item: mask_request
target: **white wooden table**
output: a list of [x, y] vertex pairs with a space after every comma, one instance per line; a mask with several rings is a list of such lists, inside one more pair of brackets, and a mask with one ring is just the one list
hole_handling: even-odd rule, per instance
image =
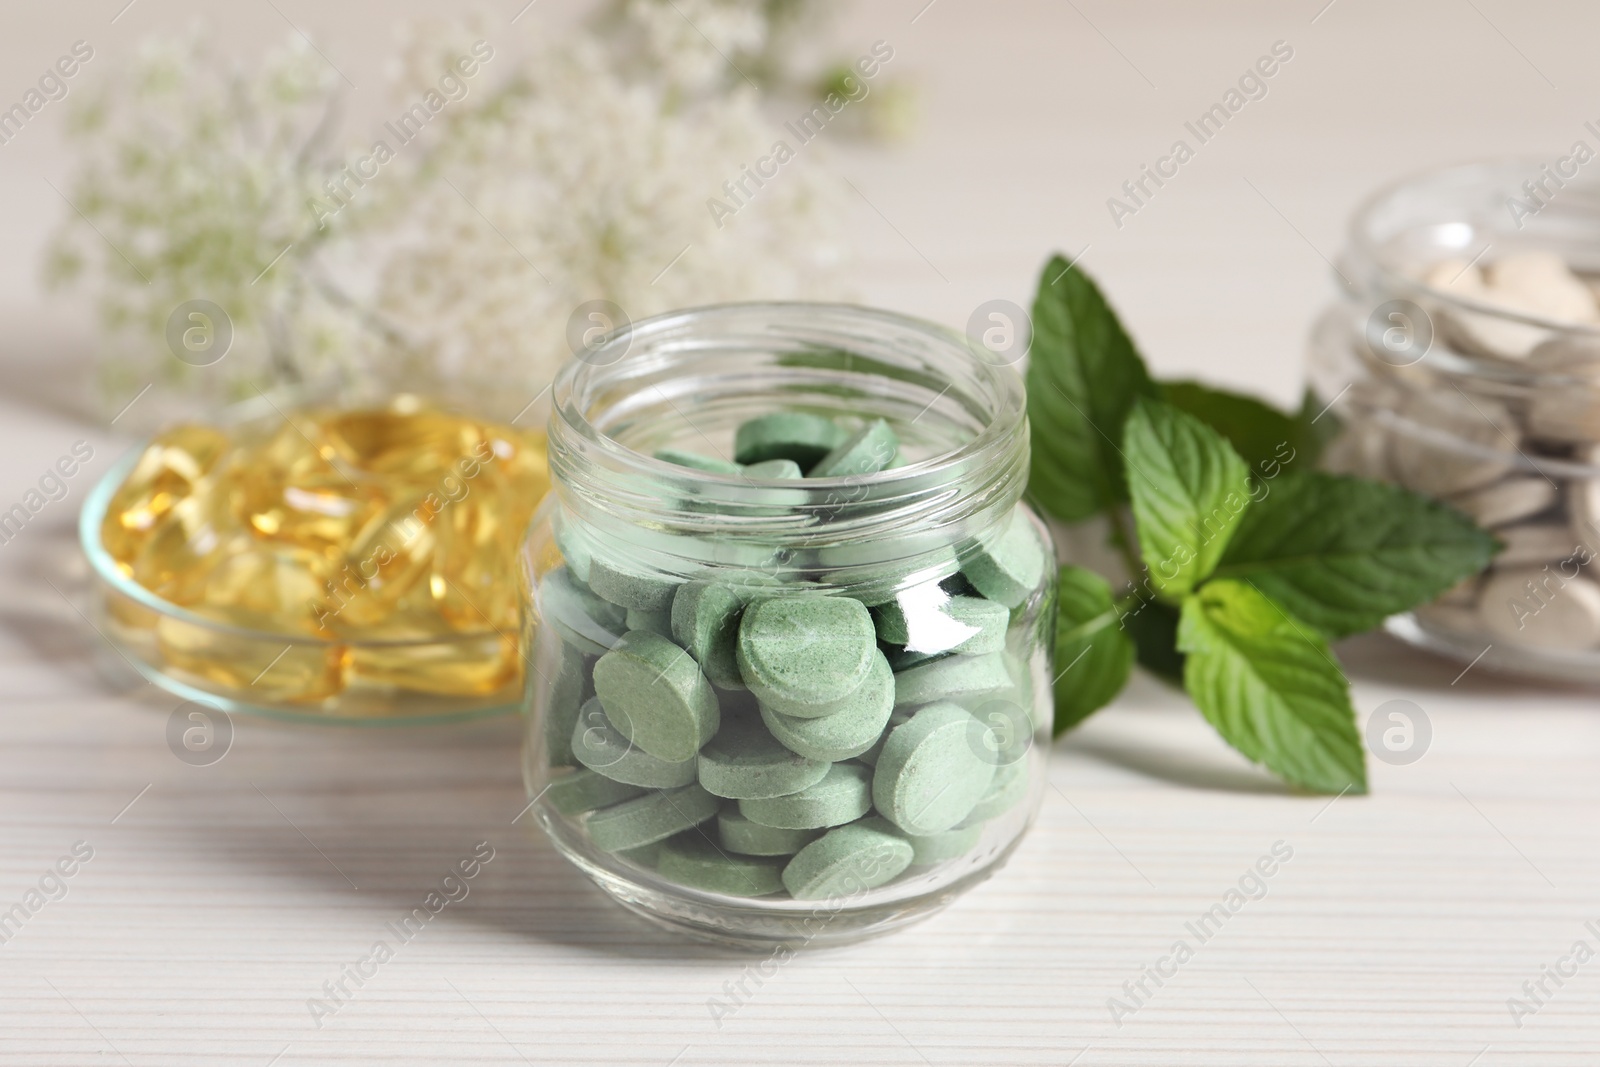
[[[0, 507], [10, 506], [78, 438], [94, 443], [96, 459], [0, 556], [0, 916], [44, 882], [53, 895], [0, 944], [0, 1063], [181, 1065], [370, 1063], [705, 1064], [1399, 1065], [1556, 1067], [1600, 1063], [1600, 960], [1583, 963], [1519, 1020], [1507, 1006], [1582, 941], [1600, 952], [1600, 717], [1593, 693], [1512, 684], [1369, 637], [1343, 646], [1362, 718], [1391, 698], [1414, 700], [1433, 725], [1427, 754], [1409, 767], [1373, 761], [1371, 797], [1294, 797], [1224, 747], [1184, 701], [1146, 678], [1054, 751], [1051, 789], [1036, 827], [1005, 872], [929, 922], [872, 944], [802, 955], [756, 986], [746, 958], [683, 943], [626, 916], [523, 827], [514, 720], [425, 729], [314, 729], [240, 719], [228, 756], [206, 768], [180, 763], [165, 741], [170, 698], [110, 691], [89, 667], [97, 640], [73, 608], [84, 584], [71, 527], [88, 483], [127, 443], [81, 417], [85, 312], [35, 295], [35, 253], [60, 205], [44, 181], [66, 173], [55, 130], [1, 149]], [[1162, 374], [1194, 373], [1290, 399], [1298, 391], [1301, 342], [1353, 203], [1380, 180], [1438, 162], [1506, 152], [1565, 153], [1600, 98], [1592, 51], [1600, 14], [1575, 2], [1317, 0], [979, 5], [959, 0], [874, 2], [851, 8], [838, 31], [843, 48], [887, 38], [922, 86], [922, 134], [896, 153], [842, 152], [831, 158], [871, 201], [854, 218], [862, 297], [955, 324], [991, 296], [1026, 302], [1039, 262], [1058, 246], [1101, 277]], [[108, 24], [121, 0], [8, 13], [0, 91], [20, 90], [66, 42], [90, 35], [106, 58], [126, 56], [140, 34], [185, 24], [196, 6], [147, 0]], [[1296, 51], [1269, 87], [1119, 231], [1104, 202], [1280, 38]], [[376, 5], [280, 0], [283, 13], [316, 30], [350, 67], [378, 71], [388, 32]], [[391, 928], [483, 841], [494, 850], [468, 892], [402, 944]], [[1192, 925], [1278, 843], [1293, 855], [1203, 944]], [[237, 48], [282, 24], [273, 10], [242, 5], [221, 41]], [[345, 975], [382, 940], [399, 947], [359, 982]], [[556, 27], [572, 12], [542, 3], [520, 26]], [[350, 992], [315, 1018], [308, 1003], [342, 980]], [[1179, 967], [1168, 956], [1181, 939], [1194, 951]]]

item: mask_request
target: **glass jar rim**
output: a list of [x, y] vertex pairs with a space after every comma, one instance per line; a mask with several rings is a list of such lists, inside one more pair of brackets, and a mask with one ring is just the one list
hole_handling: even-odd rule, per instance
[[[711, 305], [668, 312], [618, 328], [564, 368], [554, 381], [548, 439], [553, 491], [568, 503], [577, 496], [627, 522], [651, 525], [668, 522], [680, 531], [804, 539], [827, 517], [830, 541], [880, 540], [909, 523], [934, 518], [942, 525], [990, 526], [1019, 501], [1027, 480], [1028, 450], [1026, 406], [1020, 375], [957, 332], [915, 317], [848, 303], [751, 302]], [[863, 367], [880, 366], [882, 381], [932, 394], [920, 413], [981, 415], [968, 438], [944, 452], [871, 474], [796, 479], [766, 479], [686, 468], [636, 449], [609, 433], [603, 417], [607, 396], [626, 395], [629, 383], [689, 366], [697, 357], [734, 352], [742, 348], [797, 354], [831, 352], [860, 357]], [[754, 393], [763, 383], [759, 368], [731, 387]], [[693, 512], [678, 507], [687, 492], [704, 505]], [[782, 492], [794, 502], [781, 509], [770, 506], [773, 492]], [[851, 373], [870, 381], [872, 373], [852, 366]], [[811, 375], [820, 383], [830, 371], [819, 367]], [[661, 392], [659, 381], [644, 386]]]
[[[1536, 174], [1549, 161], [1526, 155], [1511, 155], [1429, 168], [1412, 172], [1385, 184], [1364, 198], [1351, 216], [1347, 233], [1348, 247], [1341, 259], [1356, 277], [1338, 271], [1352, 296], [1421, 297], [1448, 308], [1504, 321], [1547, 329], [1562, 335], [1600, 341], [1600, 323], [1582, 323], [1517, 310], [1465, 296], [1458, 292], [1435, 286], [1396, 265], [1384, 245], [1393, 235], [1381, 235], [1384, 214], [1398, 209], [1395, 201], [1433, 185], [1481, 185], [1486, 191], [1515, 175]], [[1473, 222], [1465, 218], [1431, 225], [1460, 226], [1464, 233], [1475, 229]], [[1585, 183], [1600, 195], [1600, 178], [1592, 178]], [[1589, 213], [1600, 226], [1600, 211]], [[1568, 181], [1579, 184], [1580, 174]], [[1562, 207], [1570, 208], [1571, 198]]]

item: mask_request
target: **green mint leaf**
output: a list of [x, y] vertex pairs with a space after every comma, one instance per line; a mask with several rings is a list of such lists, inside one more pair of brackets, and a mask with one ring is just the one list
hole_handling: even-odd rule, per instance
[[1225, 740], [1247, 757], [1296, 785], [1319, 792], [1367, 792], [1364, 753], [1345, 677], [1333, 659], [1325, 641], [1309, 627], [1291, 618], [1281, 607], [1247, 583], [1214, 579], [1183, 603], [1177, 646], [1186, 653], [1185, 686], [1205, 717]]
[[1133, 513], [1142, 556], [1157, 589], [1175, 599], [1188, 593], [1214, 569], [1250, 501], [1249, 471], [1236, 452], [1220, 435], [1198, 419], [1160, 401], [1138, 400], [1127, 420], [1123, 446]]
[[1054, 686], [1055, 704], [1054, 733], [1060, 735], [1115, 698], [1127, 682], [1134, 657], [1134, 645], [1128, 634], [1123, 632], [1108, 583], [1100, 575], [1080, 567], [1063, 566], [1059, 574], [1055, 662], [1058, 673]]
[[1342, 428], [1342, 420], [1308, 387], [1303, 394], [1301, 406], [1294, 418], [1297, 435], [1294, 443], [1300, 454], [1300, 466], [1296, 469], [1305, 470], [1313, 468], [1328, 444], [1338, 435]]
[[1161, 601], [1149, 599], [1123, 613], [1122, 624], [1134, 643], [1138, 665], [1169, 684], [1178, 687], [1183, 685], [1185, 656], [1177, 649], [1179, 613], [1177, 608]]
[[1413, 492], [1383, 483], [1310, 471], [1267, 483], [1267, 495], [1251, 506], [1230, 541], [1214, 576], [1246, 580], [1332, 640], [1371, 629], [1389, 616], [1428, 601], [1486, 566], [1498, 546], [1494, 538], [1457, 511]]
[[1125, 330], [1091, 278], [1057, 254], [1044, 267], [1032, 313], [1032, 339], [1026, 381], [1032, 440], [1030, 495], [1046, 512], [1063, 521], [1080, 521], [1128, 498], [1119, 450], [1124, 421], [1136, 396], [1155, 396], [1156, 388]]
[[1188, 380], [1162, 384], [1162, 400], [1199, 419], [1226, 438], [1254, 474], [1263, 479], [1275, 478], [1284, 466], [1309, 467], [1313, 459], [1305, 457], [1303, 444], [1304, 432], [1296, 419], [1253, 397]]

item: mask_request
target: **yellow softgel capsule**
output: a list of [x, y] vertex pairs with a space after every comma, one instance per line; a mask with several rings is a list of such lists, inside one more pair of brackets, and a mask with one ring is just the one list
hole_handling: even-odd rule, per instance
[[193, 492], [196, 485], [214, 468], [228, 448], [228, 436], [213, 428], [199, 425], [179, 425], [158, 435], [146, 448], [110, 501], [101, 530], [102, 546], [130, 573], [134, 556], [158, 524], [177, 503]]
[[351, 649], [347, 676], [349, 685], [390, 687], [438, 695], [492, 695], [515, 685], [520, 679], [521, 666], [517, 641], [513, 636], [497, 636], [434, 642], [424, 646], [358, 646]]
[[464, 500], [436, 521], [434, 532], [438, 544], [426, 590], [436, 613], [458, 631], [516, 627], [519, 613], [515, 589], [506, 579], [505, 561], [514, 557], [515, 545], [511, 542], [496, 500]]
[[328, 644], [285, 644], [266, 636], [244, 636], [170, 617], [162, 617], [156, 627], [157, 645], [164, 659], [172, 667], [220, 687], [237, 691], [245, 699], [299, 703], [317, 702], [337, 694], [343, 687], [348, 651], [343, 646]]
[[324, 624], [345, 633], [380, 625], [388, 614], [397, 609], [406, 594], [427, 577], [436, 548], [431, 511], [421, 499], [410, 495], [398, 498], [375, 514], [344, 549], [339, 567], [330, 580], [326, 600], [331, 610]]
[[340, 552], [383, 506], [383, 495], [374, 487], [356, 487], [336, 477], [314, 477], [295, 482], [268, 474], [245, 476], [229, 487], [232, 509], [240, 526], [247, 526], [255, 536], [307, 548], [330, 556]]
[[160, 596], [175, 603], [187, 605], [197, 602], [203, 595], [208, 573], [225, 552], [240, 549], [237, 532], [224, 522], [213, 493], [203, 490], [180, 499], [156, 525], [140, 547], [132, 561], [132, 577], [141, 585]]
[[255, 546], [223, 556], [205, 572], [199, 600], [193, 607], [196, 612], [225, 621], [258, 627], [264, 623], [271, 631], [330, 637], [334, 635], [320, 626], [318, 608], [323, 599], [325, 582], [332, 568], [325, 556], [291, 546]]
[[417, 399], [403, 396], [384, 409], [331, 413], [320, 419], [321, 434], [327, 450], [325, 454], [360, 472], [421, 482], [440, 477], [464, 458], [482, 455], [488, 451], [488, 435], [476, 421], [419, 406]]
[[337, 555], [373, 517], [386, 499], [385, 488], [339, 462], [316, 420], [303, 415], [293, 416], [262, 442], [241, 445], [232, 456], [222, 489], [238, 522], [258, 537], [283, 541]]

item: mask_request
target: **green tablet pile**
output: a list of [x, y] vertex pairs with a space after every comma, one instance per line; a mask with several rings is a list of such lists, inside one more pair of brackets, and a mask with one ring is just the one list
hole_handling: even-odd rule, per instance
[[[812, 900], [842, 896], [883, 885], [910, 868], [956, 860], [979, 845], [983, 824], [1018, 805], [1028, 793], [1026, 762], [1033, 696], [1025, 662], [1005, 645], [1011, 618], [1044, 582], [1048, 560], [1039, 538], [1020, 510], [995, 535], [952, 547], [949, 575], [871, 597], [838, 596], [812, 584], [723, 568], [688, 582], [596, 555], [571, 533], [560, 539], [566, 564], [544, 575], [539, 586], [540, 616], [562, 640], [558, 673], [546, 681], [545, 754], [554, 771], [543, 802], [562, 816], [581, 817], [591, 842], [684, 886], [727, 895]], [[736, 431], [734, 463], [674, 450], [656, 457], [692, 469], [762, 478], [861, 476], [899, 465], [898, 443], [889, 424], [877, 419], [852, 432], [820, 415], [784, 411], [747, 422]]]

